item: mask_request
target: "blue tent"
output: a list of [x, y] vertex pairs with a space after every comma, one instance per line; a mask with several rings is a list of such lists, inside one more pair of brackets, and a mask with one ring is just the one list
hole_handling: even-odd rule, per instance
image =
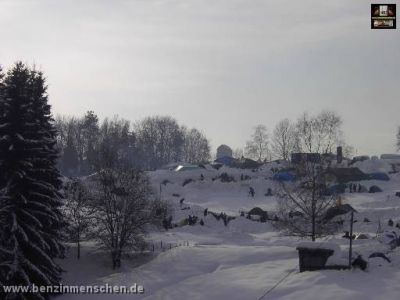
[[369, 174], [369, 178], [372, 180], [377, 180], [388, 181], [390, 180], [389, 176], [385, 173], [381, 172], [377, 172]]
[[273, 177], [274, 180], [281, 181], [293, 181], [295, 180], [295, 176], [291, 173], [286, 171], [280, 171], [276, 173], [275, 173]]

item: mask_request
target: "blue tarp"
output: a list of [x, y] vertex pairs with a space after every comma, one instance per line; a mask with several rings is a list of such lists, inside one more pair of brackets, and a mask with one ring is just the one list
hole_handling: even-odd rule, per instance
[[281, 171], [274, 174], [273, 179], [279, 181], [293, 181], [295, 180], [295, 176], [291, 173], [289, 172]]
[[327, 195], [340, 194], [345, 193], [346, 185], [344, 184], [338, 184], [331, 186], [328, 190]]
[[236, 161], [233, 157], [225, 156], [223, 157], [221, 157], [215, 160], [215, 162], [220, 163], [221, 163], [228, 166], [232, 166], [234, 165]]
[[377, 172], [369, 174], [370, 179], [373, 180], [377, 180], [388, 181], [390, 180], [389, 176], [385, 173], [381, 172]]

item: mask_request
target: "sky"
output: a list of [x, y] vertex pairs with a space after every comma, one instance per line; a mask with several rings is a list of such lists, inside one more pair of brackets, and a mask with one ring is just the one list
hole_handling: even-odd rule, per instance
[[[370, 2], [341, 0], [320, 1], [256, 0], [53, 0], [0, 0], [0, 63], [5, 69], [18, 60], [38, 66], [47, 76], [49, 97], [54, 114], [81, 115], [88, 110], [94, 110], [101, 118], [116, 116], [135, 121], [151, 115], [171, 115], [184, 125], [200, 129], [210, 138], [213, 148], [225, 143], [233, 148], [242, 148], [256, 124], [265, 124], [271, 133], [278, 120], [285, 118], [295, 120], [305, 111], [315, 114], [323, 110], [333, 110], [342, 117], [346, 142], [355, 148], [358, 155], [367, 154], [395, 153], [395, 135], [400, 122], [400, 30], [370, 30]], [[390, 1], [400, 7], [400, 0]]]

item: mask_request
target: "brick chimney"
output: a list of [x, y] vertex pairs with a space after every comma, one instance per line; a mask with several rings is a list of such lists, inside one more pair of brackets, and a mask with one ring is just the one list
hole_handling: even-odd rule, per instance
[[340, 145], [338, 148], [337, 146], [337, 163], [341, 163], [343, 159], [343, 155], [342, 148]]

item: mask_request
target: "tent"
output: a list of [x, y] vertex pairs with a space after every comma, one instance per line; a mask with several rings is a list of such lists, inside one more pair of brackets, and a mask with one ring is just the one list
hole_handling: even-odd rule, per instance
[[377, 172], [369, 174], [370, 179], [372, 180], [376, 180], [389, 181], [390, 179], [388, 175], [386, 173], [382, 172]]
[[373, 193], [382, 192], [382, 189], [379, 187], [375, 185], [371, 186], [369, 189], [369, 193]]
[[295, 179], [295, 175], [287, 171], [280, 171], [276, 173], [275, 173], [273, 177], [274, 180], [279, 181], [294, 181]]

